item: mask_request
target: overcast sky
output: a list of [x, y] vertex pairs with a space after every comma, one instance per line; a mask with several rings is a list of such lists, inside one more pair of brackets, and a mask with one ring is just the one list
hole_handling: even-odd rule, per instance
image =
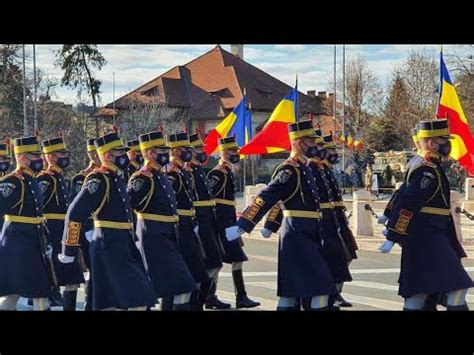
[[[117, 98], [158, 76], [176, 65], [182, 65], [213, 48], [216, 45], [98, 45], [108, 64], [97, 75], [102, 82], [101, 106], [113, 101], [113, 75], [115, 71], [115, 97]], [[319, 91], [326, 90], [331, 91], [329, 83], [333, 73], [334, 45], [245, 45], [244, 50], [244, 59], [249, 62], [291, 86], [294, 85], [296, 73], [298, 73], [300, 91], [305, 92], [312, 89]], [[378, 75], [383, 86], [388, 82], [392, 69], [405, 58], [412, 49], [423, 48], [429, 53], [437, 57], [440, 46], [427, 45], [346, 45], [346, 60], [351, 56], [362, 54], [365, 58], [370, 68]], [[58, 50], [62, 45], [36, 45], [37, 67], [45, 71], [49, 76], [60, 79], [61, 71], [54, 66], [55, 58], [54, 51]], [[54, 99], [74, 104], [79, 101], [74, 90], [61, 87], [56, 87]], [[464, 46], [452, 46], [448, 45], [443, 47], [445, 54], [461, 54], [466, 55], [470, 50]], [[32, 70], [32, 46], [28, 45], [26, 50], [30, 58], [27, 63], [28, 70]], [[342, 45], [337, 45], [337, 58], [338, 64], [342, 64]], [[222, 45], [225, 50], [230, 50], [230, 45]], [[87, 97], [83, 101], [90, 103]]]

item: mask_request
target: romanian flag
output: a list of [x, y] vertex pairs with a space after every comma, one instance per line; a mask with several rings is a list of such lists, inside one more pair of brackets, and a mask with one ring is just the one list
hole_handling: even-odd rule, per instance
[[288, 132], [288, 124], [296, 122], [297, 112], [297, 88], [295, 87], [288, 95], [281, 100], [260, 132], [246, 145], [240, 150], [241, 154], [249, 155], [260, 154], [266, 154], [280, 152], [285, 150], [290, 151], [291, 149], [291, 145]]
[[[237, 144], [242, 147], [246, 142], [246, 137], [251, 136], [251, 128], [247, 130], [248, 113], [246, 111], [246, 97], [244, 97], [231, 113], [226, 117], [211, 131], [210, 131], [205, 140], [205, 150], [210, 156], [218, 148], [218, 139], [221, 138], [235, 135]], [[251, 116], [250, 118], [250, 124], [251, 122]]]
[[440, 59], [440, 73], [439, 96], [437, 111], [437, 118], [442, 119], [447, 118], [449, 127], [450, 133], [455, 138], [451, 140], [452, 147], [450, 156], [459, 162], [468, 173], [472, 176], [474, 175], [474, 141], [456, 91], [452, 82], [441, 52]]

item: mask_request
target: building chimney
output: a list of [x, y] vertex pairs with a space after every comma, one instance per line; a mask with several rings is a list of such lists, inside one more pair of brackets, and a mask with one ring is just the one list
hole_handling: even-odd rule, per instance
[[308, 90], [307, 92], [307, 96], [314, 98], [316, 97], [316, 91], [314, 90]]
[[323, 100], [325, 100], [327, 97], [327, 92], [325, 91], [318, 91], [318, 97]]
[[233, 44], [232, 46], [231, 44], [231, 53], [238, 57], [242, 59], [244, 59], [243, 54], [244, 56], [243, 49], [244, 45], [237, 45]]

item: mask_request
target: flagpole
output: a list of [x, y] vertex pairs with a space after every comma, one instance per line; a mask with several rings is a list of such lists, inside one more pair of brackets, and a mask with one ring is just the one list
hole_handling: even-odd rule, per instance
[[[343, 87], [342, 89], [343, 91], [342, 96], [343, 94], [342, 105], [342, 131], [341, 135], [343, 135], [345, 131], [345, 45], [343, 45], [343, 59], [342, 57], [343, 63], [343, 69], [342, 74]], [[344, 171], [345, 167], [345, 146], [343, 142], [342, 147], [342, 171]], [[343, 178], [342, 187], [344, 187], [344, 180]]]
[[34, 113], [34, 126], [35, 132], [38, 128], [37, 109], [37, 82], [36, 63], [35, 44], [33, 44], [33, 62], [34, 82], [34, 99], [33, 103]]
[[[255, 157], [252, 155], [249, 156], [249, 157], [251, 165], [251, 171], [252, 181], [252, 185], [255, 186], [255, 179], [256, 181], [255, 174], [255, 164], [254, 166]], [[248, 110], [251, 111], [251, 104], [252, 103], [248, 102]], [[252, 134], [251, 130], [250, 133], [251, 134]]]
[[334, 124], [334, 134], [336, 134], [336, 43], [334, 46], [334, 87], [333, 102], [333, 106]]
[[[244, 193], [245, 195], [246, 180], [247, 168], [246, 170], [247, 160], [247, 155], [244, 155], [243, 166], [243, 177], [244, 189]], [[245, 99], [246, 93], [246, 89], [244, 86], [243, 91], [244, 97]], [[246, 103], [245, 101], [244, 114], [246, 114], [245, 109], [246, 111]], [[245, 140], [245, 130], [244, 132], [244, 142]], [[245, 128], [245, 125], [244, 126]]]
[[27, 112], [26, 95], [26, 80], [25, 53], [25, 45], [23, 44], [22, 60], [23, 68], [23, 114], [24, 136], [28, 136], [29, 129], [28, 128]]

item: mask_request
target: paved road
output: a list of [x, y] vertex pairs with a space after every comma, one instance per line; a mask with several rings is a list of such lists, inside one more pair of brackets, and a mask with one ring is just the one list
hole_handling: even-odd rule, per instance
[[[354, 303], [354, 307], [346, 310], [401, 310], [403, 306], [402, 300], [397, 294], [398, 287], [397, 282], [399, 271], [399, 265], [400, 255], [396, 253], [384, 255], [374, 251], [367, 251], [363, 250], [359, 252], [359, 258], [351, 264], [354, 281], [345, 285], [342, 293], [346, 299]], [[277, 248], [276, 237], [269, 240], [257, 239], [245, 237], [245, 249], [251, 261], [244, 264], [244, 272], [248, 293], [251, 298], [260, 301], [262, 305], [254, 310], [274, 310], [276, 306], [276, 292]], [[221, 272], [218, 288], [218, 294], [221, 299], [235, 304], [231, 272], [230, 266], [226, 265]], [[468, 269], [472, 277], [474, 277], [474, 259], [465, 259], [464, 264]], [[474, 291], [470, 291], [468, 295], [469, 308], [474, 309]], [[82, 288], [79, 293], [79, 300], [78, 309], [82, 309], [84, 294]], [[18, 306], [20, 310], [32, 309], [24, 305], [25, 300], [21, 299]]]

